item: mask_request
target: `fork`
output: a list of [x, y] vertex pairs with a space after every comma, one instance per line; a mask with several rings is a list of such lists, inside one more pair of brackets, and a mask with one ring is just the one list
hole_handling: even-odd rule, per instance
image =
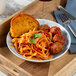
[[75, 37], [76, 37], [76, 33], [73, 29], [70, 24], [70, 20], [69, 19], [66, 15], [62, 13], [63, 14], [58, 14], [57, 17], [60, 18], [61, 22], [62, 20], [63, 25], [68, 25], [69, 28]]

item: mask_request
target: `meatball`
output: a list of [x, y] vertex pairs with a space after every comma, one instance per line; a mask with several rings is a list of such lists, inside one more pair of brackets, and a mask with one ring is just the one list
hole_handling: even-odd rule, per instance
[[49, 32], [50, 31], [50, 27], [48, 25], [44, 24], [45, 25], [42, 25], [38, 28], [41, 30], [46, 31], [44, 32]]
[[65, 40], [65, 39], [62, 35], [58, 34], [56, 34], [55, 36], [54, 34], [53, 41], [54, 42], [61, 42], [59, 43], [64, 44]]
[[50, 34], [47, 32], [44, 31], [42, 32], [45, 36], [46, 34], [46, 37], [50, 37]]
[[52, 54], [56, 54], [60, 52], [61, 52], [61, 51], [63, 47], [63, 45], [61, 43], [57, 42], [56, 42], [52, 44], [50, 48], [50, 53]]
[[50, 32], [54, 35], [55, 34], [61, 34], [61, 29], [59, 27], [55, 26], [54, 26], [50, 28]]

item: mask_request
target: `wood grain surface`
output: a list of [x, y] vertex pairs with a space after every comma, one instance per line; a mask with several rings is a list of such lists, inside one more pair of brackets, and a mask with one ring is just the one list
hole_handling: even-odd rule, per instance
[[[0, 70], [7, 74], [9, 76], [33, 76], [31, 74], [27, 72], [23, 69], [21, 68], [17, 65], [12, 62], [11, 61], [0, 54]], [[14, 62], [15, 62], [15, 61], [14, 60]]]
[[[13, 62], [17, 65], [18, 65], [33, 76], [54, 76], [54, 75], [56, 76], [58, 71], [60, 70], [74, 58], [76, 57], [76, 54], [71, 54], [68, 52], [63, 56], [60, 58], [54, 61], [46, 63], [34, 63], [25, 61], [21, 59], [20, 59], [11, 53], [7, 47], [4, 47], [0, 48], [0, 53], [7, 58]], [[45, 2], [44, 4], [45, 4], [44, 14], [42, 14], [42, 4], [44, 3], [38, 0], [37, 0], [28, 6], [19, 11], [8, 18], [2, 22], [0, 24], [0, 39], [1, 37], [0, 42], [0, 44], [1, 46], [5, 44], [5, 41], [4, 43], [6, 36], [7, 32], [9, 31], [10, 21], [12, 17], [19, 13], [27, 13], [31, 15], [36, 18], [43, 18], [48, 19], [53, 21], [57, 21], [56, 20], [53, 13], [54, 10], [57, 10], [58, 5], [60, 5], [65, 6], [66, 2], [66, 0], [53, 0], [49, 2]], [[50, 69], [49, 67], [50, 65]]]
[[[53, 75], [57, 76], [55, 74], [58, 72], [66, 65], [72, 60], [76, 57], [76, 54], [70, 54], [68, 51], [67, 53], [58, 59], [54, 61], [50, 62], [49, 70], [48, 75], [49, 76], [55, 76]], [[67, 69], [68, 71], [68, 67], [65, 71], [65, 72], [63, 72], [64, 74], [66, 71]], [[67, 76], [69, 76], [68, 74]], [[73, 66], [73, 63], [72, 64]], [[76, 67], [75, 66], [75, 68], [76, 68]], [[71, 68], [71, 70], [72, 70], [72, 69]], [[75, 71], [76, 73], [76, 70]], [[67, 73], [68, 73], [69, 72], [67, 72]], [[61, 73], [61, 75], [62, 75], [62, 74]]]
[[53, 76], [73, 76], [74, 73], [76, 73], [76, 57], [66, 65], [59, 71]]

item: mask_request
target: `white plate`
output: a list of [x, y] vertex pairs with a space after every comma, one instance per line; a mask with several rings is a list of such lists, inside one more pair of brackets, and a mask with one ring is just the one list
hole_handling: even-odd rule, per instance
[[59, 24], [55, 22], [49, 20], [43, 19], [37, 19], [40, 24], [40, 25], [45, 24], [46, 24], [51, 27], [54, 26], [56, 26], [60, 28], [62, 32], [62, 34], [65, 38], [65, 43], [61, 52], [53, 56], [52, 59], [45, 60], [41, 60], [27, 59], [25, 58], [16, 51], [14, 47], [12, 47], [10, 46], [14, 44], [11, 42], [12, 39], [9, 33], [8, 34], [6, 40], [7, 45], [11, 52], [17, 56], [18, 57], [25, 60], [33, 62], [48, 62], [59, 58], [65, 54], [68, 50], [70, 48], [71, 42], [71, 38], [67, 30]]

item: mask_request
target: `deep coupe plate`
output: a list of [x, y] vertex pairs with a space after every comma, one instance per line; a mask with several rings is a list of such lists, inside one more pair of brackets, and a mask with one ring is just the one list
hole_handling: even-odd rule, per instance
[[14, 44], [10, 41], [12, 41], [12, 37], [11, 37], [9, 32], [8, 32], [6, 40], [7, 45], [11, 52], [18, 57], [25, 60], [33, 62], [47, 62], [57, 59], [62, 56], [67, 52], [70, 47], [71, 43], [71, 38], [67, 30], [59, 24], [53, 21], [45, 19], [37, 19], [40, 24], [40, 25], [45, 24], [46, 24], [51, 27], [54, 26], [56, 26], [60, 28], [62, 32], [62, 34], [65, 38], [65, 43], [61, 52], [55, 55], [53, 55], [52, 59], [45, 60], [41, 60], [27, 59], [25, 58], [16, 51], [14, 47], [12, 47], [10, 46]]

